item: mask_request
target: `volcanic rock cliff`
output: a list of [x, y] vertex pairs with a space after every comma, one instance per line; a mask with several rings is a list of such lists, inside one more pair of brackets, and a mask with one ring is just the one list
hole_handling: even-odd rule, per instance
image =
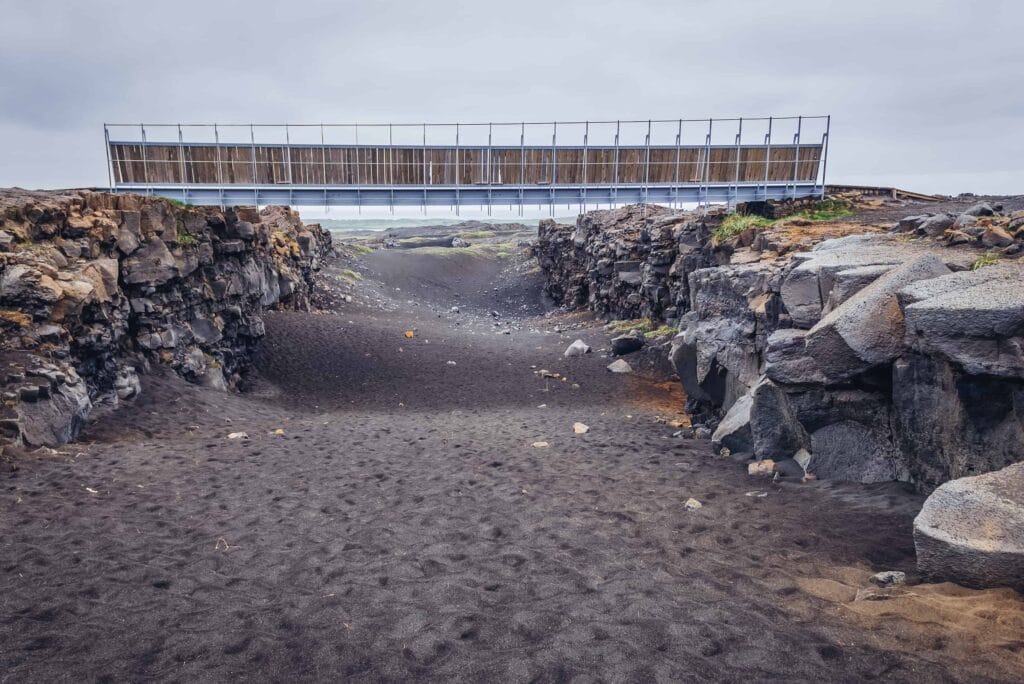
[[1020, 289], [1024, 268], [1019, 260], [1022, 216], [980, 204], [954, 214], [916, 215], [897, 224], [862, 226], [794, 221], [790, 229], [750, 230], [723, 240], [714, 235], [722, 216], [699, 216], [656, 207], [628, 207], [582, 215], [574, 227], [542, 221], [537, 249], [550, 296], [568, 308], [587, 307], [605, 319], [648, 317], [679, 325], [670, 355], [688, 396], [688, 408], [696, 422], [715, 428], [714, 443], [738, 457], [789, 463], [788, 472], [807, 472], [823, 478], [871, 482], [903, 479], [928, 492], [947, 480], [997, 469], [1024, 459], [1024, 299]]
[[331, 235], [316, 225], [303, 226], [296, 213], [281, 207], [227, 209], [184, 207], [160, 198], [88, 192], [44, 193], [0, 190], [0, 383], [3, 387], [2, 441], [33, 445], [59, 445], [77, 436], [95, 403], [128, 399], [139, 391], [138, 373], [155, 364], [164, 365], [190, 381], [227, 389], [237, 383], [264, 328], [260, 313], [270, 307], [308, 308], [314, 271], [331, 250]]

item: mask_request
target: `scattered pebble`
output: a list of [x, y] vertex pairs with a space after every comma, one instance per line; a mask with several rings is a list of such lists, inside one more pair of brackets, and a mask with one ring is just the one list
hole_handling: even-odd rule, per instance
[[622, 359], [618, 359], [607, 366], [607, 370], [613, 373], [619, 373], [623, 374], [632, 372], [632, 369], [629, 363]]
[[767, 496], [767, 492], [759, 490], [752, 491], [746, 492], [745, 496], [749, 497], [758, 498], [764, 498]]
[[227, 438], [232, 440], [237, 439], [248, 439], [249, 437], [246, 432], [232, 432], [227, 435]]
[[536, 448], [547, 448], [549, 447], [549, 443], [545, 441], [539, 441], [532, 443], [531, 447]]
[[574, 433], [579, 434], [584, 434], [588, 432], [590, 428], [585, 424], [581, 422], [574, 422], [573, 427]]
[[684, 504], [684, 510], [694, 510], [702, 508], [702, 503], [696, 499], [691, 497]]
[[881, 587], [905, 585], [906, 581], [906, 574], [901, 571], [884, 571], [875, 574], [870, 578], [871, 582]]
[[455, 361], [451, 360], [450, 360], [446, 362], [446, 365], [453, 366], [457, 365]]
[[770, 476], [774, 473], [775, 467], [775, 462], [771, 459], [763, 459], [763, 460], [753, 462], [748, 465], [748, 475], [763, 476]]

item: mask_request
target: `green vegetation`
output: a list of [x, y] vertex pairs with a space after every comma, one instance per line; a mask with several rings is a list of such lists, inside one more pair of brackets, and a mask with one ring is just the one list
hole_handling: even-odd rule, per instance
[[466, 240], [475, 239], [482, 239], [495, 237], [496, 233], [493, 231], [482, 230], [478, 231], [470, 231], [455, 233], [458, 237]]
[[793, 219], [802, 219], [808, 221], [818, 222], [829, 221], [848, 217], [856, 211], [850, 202], [832, 199], [817, 201], [810, 206], [794, 213], [778, 219], [769, 219], [755, 215], [730, 214], [723, 221], [713, 234], [713, 244], [716, 246], [727, 240], [740, 234], [749, 228], [762, 229]]
[[643, 318], [639, 319], [631, 319], [611, 321], [608, 325], [611, 331], [618, 333], [627, 333], [633, 330], [639, 330], [649, 337], [661, 337], [674, 335], [678, 332], [675, 328], [665, 325], [655, 327], [655, 322], [648, 318]]
[[179, 232], [175, 241], [179, 246], [186, 247], [195, 247], [198, 243], [197, 238], [188, 233]]
[[712, 238], [713, 245], [717, 246], [729, 239], [738, 235], [749, 228], [761, 229], [773, 225], [775, 221], [756, 215], [743, 215], [734, 213], [727, 216], [714, 232]]
[[994, 252], [989, 252], [977, 258], [972, 264], [971, 269], [974, 270], [978, 270], [984, 267], [991, 266], [997, 264], [1000, 258], [998, 253]]
[[169, 198], [163, 198], [171, 204], [180, 208], [189, 208], [192, 206], [178, 199]]
[[632, 330], [637, 329], [646, 334], [654, 329], [654, 322], [649, 318], [642, 318], [640, 319], [628, 319], [611, 321], [608, 325], [611, 330], [620, 333], [626, 333]]
[[813, 221], [826, 221], [849, 217], [855, 212], [854, 207], [848, 202], [832, 199], [818, 201], [810, 207], [800, 211], [793, 215], [793, 216]]
[[677, 329], [667, 325], [663, 325], [645, 334], [649, 337], [660, 337], [673, 336], [679, 332]]
[[358, 282], [363, 280], [363, 276], [357, 272], [351, 269], [343, 269], [340, 277], [345, 280], [349, 282]]

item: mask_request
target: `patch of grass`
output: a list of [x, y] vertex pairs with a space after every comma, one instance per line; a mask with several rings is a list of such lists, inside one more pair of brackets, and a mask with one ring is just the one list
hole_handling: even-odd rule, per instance
[[195, 247], [198, 243], [197, 238], [188, 233], [181, 233], [179, 232], [175, 241], [179, 246], [186, 247]]
[[712, 238], [713, 245], [717, 246], [729, 239], [738, 235], [749, 228], [764, 228], [769, 227], [776, 222], [757, 215], [743, 215], [734, 213], [727, 216], [714, 232]]
[[679, 331], [675, 328], [667, 325], [663, 325], [645, 334], [649, 337], [658, 337], [675, 336]]
[[849, 203], [841, 200], [829, 199], [825, 199], [817, 202], [810, 207], [802, 210], [793, 215], [794, 216], [814, 221], [826, 221], [849, 217], [855, 212], [854, 207]]
[[971, 266], [971, 270], [975, 271], [985, 267], [994, 265], [998, 263], [1000, 258], [999, 254], [995, 252], [989, 252], [975, 259]]
[[171, 198], [163, 198], [167, 201], [173, 205], [182, 208], [189, 208], [192, 206], [182, 201]]
[[350, 282], [358, 282], [363, 280], [363, 276], [357, 272], [351, 269], [343, 269], [341, 273], [341, 277], [346, 280]]
[[654, 329], [654, 322], [649, 318], [643, 318], [641, 319], [630, 319], [610, 321], [609, 326], [612, 331], [620, 333], [627, 333], [632, 330], [637, 329], [646, 334]]
[[818, 201], [799, 211], [778, 219], [769, 219], [756, 215], [729, 214], [712, 235], [713, 246], [717, 246], [729, 239], [738, 235], [749, 228], [762, 229], [767, 228], [790, 219], [797, 218], [815, 222], [829, 221], [848, 217], [855, 213], [853, 205], [846, 201], [831, 199]]
[[455, 233], [458, 237], [466, 240], [473, 239], [482, 239], [496, 237], [495, 231], [481, 230], [479, 231], [470, 231]]
[[354, 255], [362, 255], [370, 253], [374, 251], [373, 248], [363, 244], [353, 243], [343, 244], [344, 247], [349, 249]]

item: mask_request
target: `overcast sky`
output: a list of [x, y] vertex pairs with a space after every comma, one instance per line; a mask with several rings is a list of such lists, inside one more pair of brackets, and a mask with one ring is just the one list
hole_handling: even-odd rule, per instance
[[48, 188], [107, 184], [101, 124], [106, 121], [281, 122], [455, 121], [715, 117], [830, 113], [832, 117], [829, 181], [899, 186], [924, 192], [1024, 193], [1024, 2], [911, 0], [729, 2], [725, 0], [537, 1], [498, 3], [473, 0], [199, 2], [0, 0], [0, 186]]

